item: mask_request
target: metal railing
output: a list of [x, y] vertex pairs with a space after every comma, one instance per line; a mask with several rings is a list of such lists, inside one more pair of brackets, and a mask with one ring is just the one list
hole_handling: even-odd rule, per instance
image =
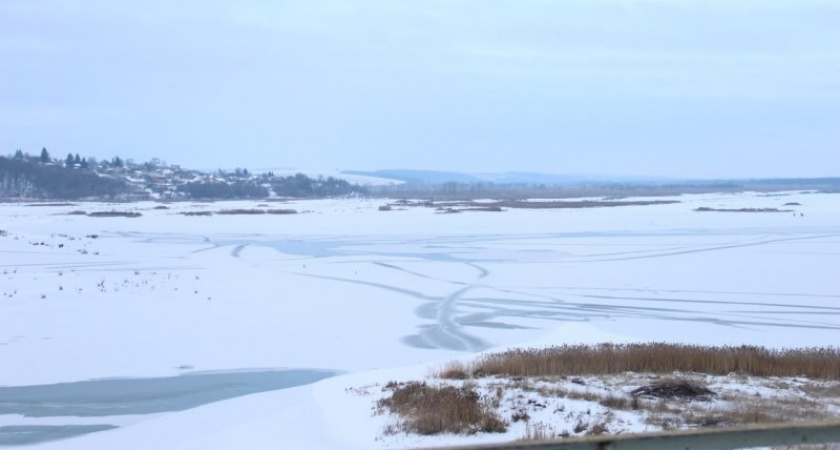
[[748, 426], [722, 429], [709, 429], [638, 434], [592, 436], [579, 438], [567, 438], [548, 441], [520, 441], [510, 443], [447, 447], [452, 450], [663, 450], [703, 450], [736, 449], [773, 446], [786, 446], [840, 442], [840, 422], [802, 422], [804, 423]]

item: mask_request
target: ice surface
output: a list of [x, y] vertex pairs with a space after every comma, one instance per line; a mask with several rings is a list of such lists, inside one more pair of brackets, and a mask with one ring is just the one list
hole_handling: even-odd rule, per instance
[[[38, 445], [44, 448], [261, 448], [364, 448], [409, 445], [414, 441], [379, 441], [383, 417], [370, 417], [370, 399], [347, 391], [400, 375], [422, 377], [440, 362], [509, 346], [611, 341], [644, 341], [781, 346], [833, 345], [840, 340], [840, 281], [836, 275], [840, 252], [840, 196], [805, 192], [772, 196], [754, 193], [681, 196], [677, 204], [596, 209], [510, 210], [499, 213], [436, 214], [428, 207], [378, 212], [383, 201], [350, 199], [291, 202], [282, 206], [299, 210], [297, 215], [185, 216], [180, 212], [257, 207], [254, 202], [174, 203], [159, 211], [154, 203], [72, 205], [34, 208], [19, 204], [0, 204], [0, 343], [0, 385], [8, 388], [78, 382], [107, 378], [176, 378], [185, 372], [269, 368], [322, 368], [349, 373], [310, 385], [244, 396], [177, 412], [134, 415], [112, 423], [120, 428]], [[0, 415], [0, 426], [97, 425], [102, 423], [23, 417], [20, 412]], [[780, 208], [787, 202], [801, 202], [794, 214], [694, 212], [694, 208]], [[99, 218], [66, 214], [73, 211], [141, 211], [140, 218]], [[427, 445], [464, 441], [443, 437], [423, 442]], [[516, 436], [486, 436], [478, 440], [512, 439]]]

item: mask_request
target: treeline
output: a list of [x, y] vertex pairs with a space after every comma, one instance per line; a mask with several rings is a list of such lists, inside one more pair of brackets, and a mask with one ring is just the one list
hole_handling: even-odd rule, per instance
[[325, 177], [312, 178], [300, 173], [292, 176], [278, 177], [272, 177], [270, 183], [271, 187], [275, 194], [279, 196], [296, 197], [329, 197], [342, 196], [352, 194], [364, 194], [364, 189], [360, 186], [349, 183], [345, 180], [332, 177], [323, 178]]
[[88, 171], [68, 169], [62, 166], [46, 164], [23, 158], [8, 158], [0, 156], [0, 197], [9, 198], [44, 199], [67, 199], [106, 198], [113, 199], [130, 193], [130, 186], [122, 180], [103, 177]]
[[268, 188], [262, 185], [246, 181], [238, 181], [231, 183], [220, 181], [210, 181], [200, 182], [191, 182], [178, 186], [177, 190], [189, 198], [196, 199], [243, 199], [264, 198], [269, 196], [269, 192]]
[[312, 178], [300, 173], [295, 175], [287, 176], [276, 176], [269, 173], [254, 178], [231, 181], [210, 180], [189, 182], [178, 187], [178, 191], [182, 193], [189, 198], [198, 199], [246, 199], [265, 198], [273, 195], [282, 197], [303, 198], [314, 198], [343, 196], [353, 194], [364, 194], [363, 187], [332, 177], [325, 177]]

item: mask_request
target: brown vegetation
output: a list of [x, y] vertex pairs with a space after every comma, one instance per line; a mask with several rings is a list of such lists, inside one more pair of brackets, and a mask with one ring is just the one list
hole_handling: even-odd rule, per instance
[[524, 440], [539, 440], [556, 437], [621, 432], [626, 429], [628, 414], [635, 414], [635, 421], [663, 430], [744, 425], [836, 418], [840, 400], [840, 349], [834, 347], [787, 349], [782, 350], [751, 346], [705, 346], [659, 343], [641, 344], [566, 345], [541, 349], [521, 349], [485, 355], [472, 362], [452, 361], [433, 374], [441, 380], [434, 386], [421, 382], [389, 383], [385, 390], [393, 394], [376, 402], [379, 411], [388, 410], [399, 416], [400, 422], [387, 428], [386, 433], [406, 432], [422, 434], [504, 431], [507, 426], [524, 428]]
[[298, 212], [293, 209], [269, 209], [265, 210], [261, 209], [230, 209], [228, 210], [221, 210], [217, 212], [217, 214], [224, 215], [251, 215], [274, 214], [295, 214]]
[[750, 395], [740, 395], [738, 396], [725, 396], [726, 403], [718, 406], [708, 403], [694, 403], [684, 399], [677, 401], [660, 400], [655, 402], [640, 402], [640, 409], [648, 412], [646, 419], [646, 423], [665, 429], [675, 429], [689, 427], [730, 427], [734, 426], [802, 421], [824, 420], [836, 417], [826, 405], [807, 398], [799, 397], [781, 397], [763, 398]]
[[119, 217], [134, 218], [142, 216], [142, 214], [138, 212], [131, 212], [109, 211], [101, 211], [97, 212], [92, 212], [87, 214], [87, 216], [92, 217]]
[[[271, 214], [275, 215], [298, 214], [297, 210], [291, 209], [231, 209], [229, 210], [222, 210], [215, 213], [215, 214], [224, 215], [260, 215]], [[187, 216], [212, 216], [214, 213], [209, 211], [189, 211], [187, 212], [181, 212], [180, 214]]]
[[500, 212], [505, 211], [499, 206], [482, 206], [480, 207], [472, 207], [462, 208], [461, 211], [469, 211], [490, 212]]
[[661, 343], [613, 344], [606, 343], [597, 345], [566, 345], [540, 349], [516, 349], [484, 356], [470, 366], [469, 371], [473, 376], [493, 375], [506, 376], [561, 376], [587, 374], [616, 374], [628, 371], [651, 373], [694, 372], [720, 375], [734, 373], [755, 376], [804, 376], [814, 379], [840, 379], [840, 348], [832, 347], [787, 349], [781, 350], [752, 346], [725, 346], [719, 347]]
[[439, 377], [445, 379], [450, 379], [461, 380], [471, 378], [470, 371], [469, 367], [465, 364], [459, 361], [453, 361], [446, 364], [444, 368], [438, 374]]
[[68, 203], [64, 202], [66, 203], [37, 203], [27, 204], [24, 206], [31, 207], [52, 207], [73, 206], [77, 206], [76, 204], [72, 203]]
[[787, 212], [791, 212], [794, 210], [782, 210], [775, 208], [744, 208], [734, 209], [718, 208], [704, 207], [695, 208], [694, 211], [701, 212], [738, 212], [761, 213], [774, 213]]
[[217, 212], [216, 214], [223, 215], [254, 215], [265, 214], [265, 210], [259, 209], [225, 209]]
[[606, 207], [631, 206], [635, 206], [658, 205], [680, 203], [679, 201], [673, 200], [657, 200], [635, 201], [602, 201], [584, 200], [582, 201], [501, 201], [486, 203], [466, 202], [461, 206], [480, 207], [485, 207], [489, 208], [496, 207], [501, 208], [501, 207], [525, 209], [554, 209]]
[[380, 410], [387, 410], [403, 417], [397, 429], [392, 429], [391, 432], [402, 431], [427, 435], [447, 432], [451, 433], [468, 434], [479, 432], [506, 432], [507, 426], [483, 400], [471, 385], [459, 386], [431, 386], [424, 382], [413, 381], [406, 383], [389, 383], [385, 389], [392, 391], [391, 396], [379, 400], [377, 404]]
[[436, 202], [427, 200], [419, 201], [400, 200], [391, 204], [380, 206], [380, 210], [390, 210], [391, 206], [436, 208], [439, 212], [448, 213], [466, 211], [476, 211], [503, 212], [503, 208], [520, 209], [557, 209], [635, 206], [658, 205], [680, 203], [679, 201], [671, 200], [620, 201], [597, 201], [593, 200], [571, 201], [560, 201], [554, 200], [536, 201], [507, 200], [490, 202], [462, 201], [452, 201]]

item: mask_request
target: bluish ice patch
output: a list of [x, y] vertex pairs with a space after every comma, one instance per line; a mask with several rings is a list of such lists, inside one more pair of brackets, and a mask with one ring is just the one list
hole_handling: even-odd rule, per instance
[[255, 393], [309, 384], [336, 375], [337, 371], [302, 369], [271, 370], [193, 373], [170, 377], [145, 378], [106, 379], [45, 385], [0, 387], [0, 414], [17, 414], [29, 417], [69, 416], [107, 416], [133, 414], [145, 414], [183, 410], [218, 401]]
[[104, 424], [100, 425], [27, 425], [5, 426], [0, 427], [0, 446], [15, 446], [28, 445], [74, 437], [95, 432], [113, 429], [118, 427], [111, 425]]

